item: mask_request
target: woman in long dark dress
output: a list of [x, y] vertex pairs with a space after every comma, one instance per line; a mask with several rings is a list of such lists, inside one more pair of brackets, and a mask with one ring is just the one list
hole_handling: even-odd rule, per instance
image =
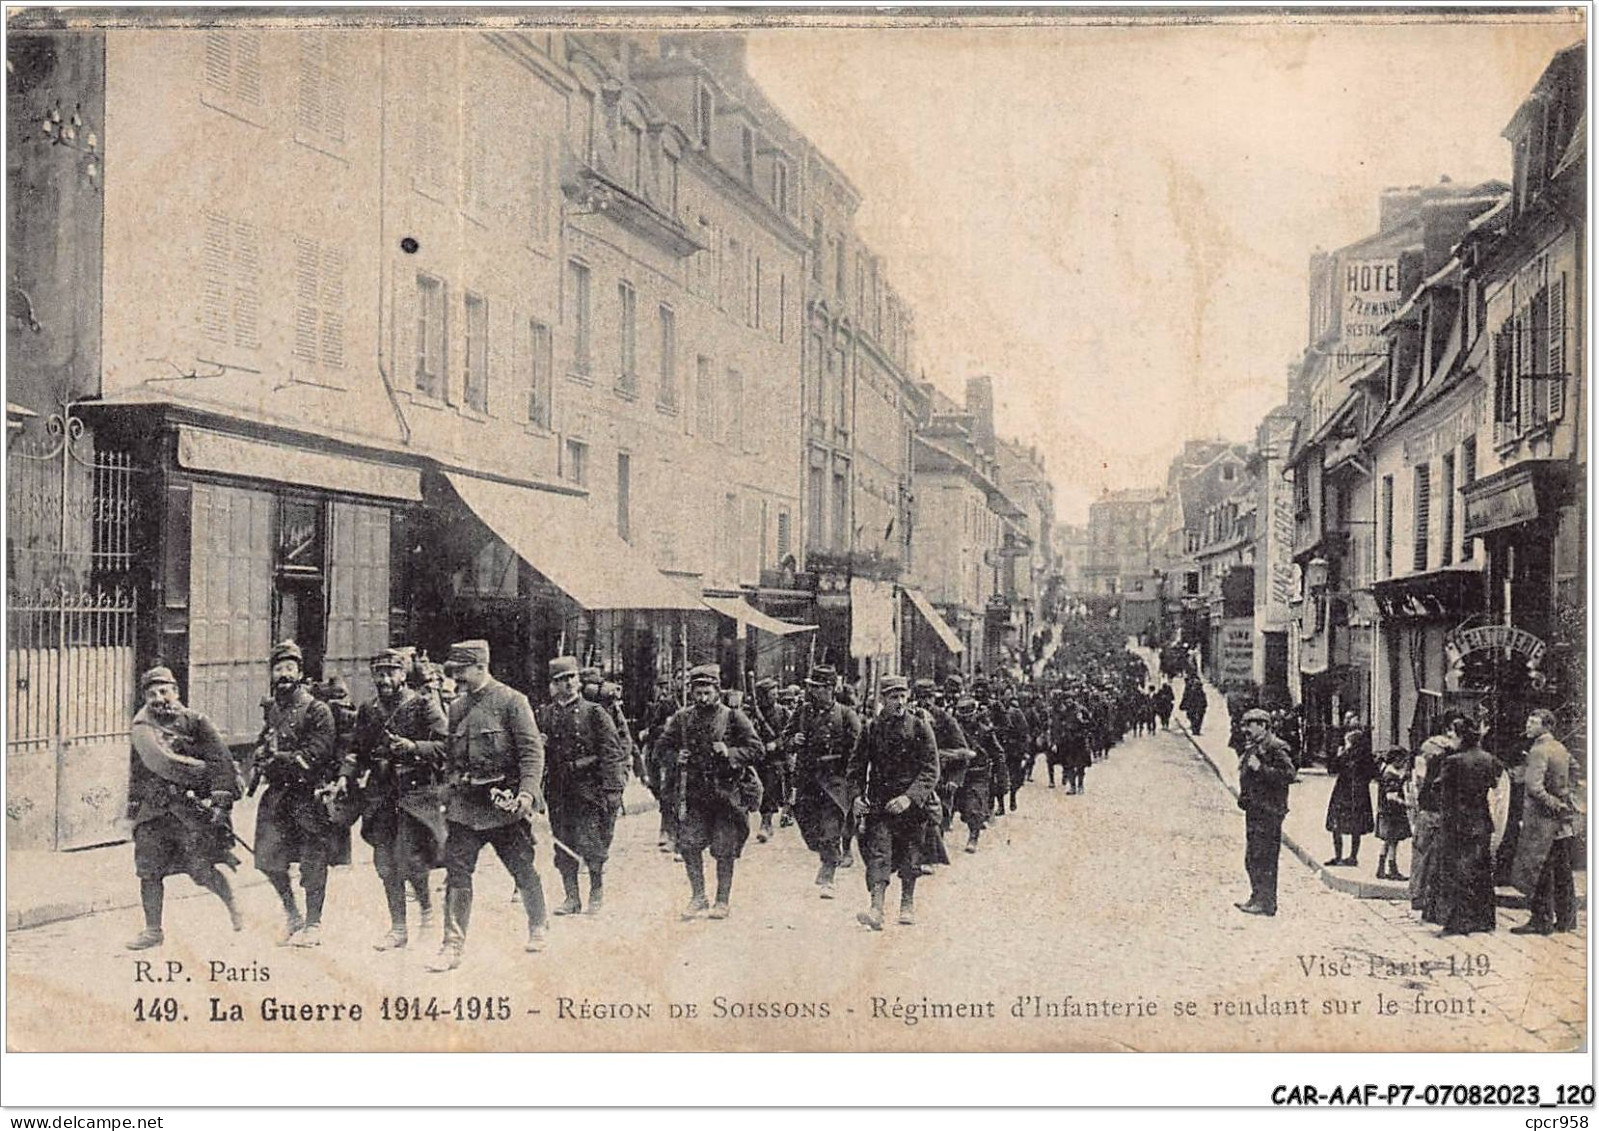
[[1459, 717], [1452, 726], [1460, 747], [1443, 761], [1437, 781], [1441, 812], [1438, 847], [1438, 920], [1443, 926], [1441, 937], [1496, 929], [1493, 860], [1490, 850], [1493, 828], [1489, 797], [1504, 770], [1497, 760], [1480, 746], [1480, 732], [1475, 721]]
[[[1332, 834], [1335, 856], [1325, 863], [1329, 866], [1357, 866], [1361, 837], [1374, 832], [1374, 822], [1371, 795], [1371, 783], [1376, 771], [1370, 748], [1370, 736], [1364, 729], [1356, 728], [1347, 731], [1343, 745], [1330, 759], [1329, 767], [1337, 776], [1326, 811], [1325, 827]], [[1347, 834], [1351, 839], [1349, 854], [1344, 856], [1343, 838]]]

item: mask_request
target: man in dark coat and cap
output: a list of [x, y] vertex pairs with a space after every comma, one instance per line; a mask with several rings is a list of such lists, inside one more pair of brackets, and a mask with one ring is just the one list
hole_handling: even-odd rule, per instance
[[806, 679], [806, 699], [787, 721], [780, 743], [785, 755], [794, 761], [792, 810], [807, 847], [819, 857], [820, 865], [815, 881], [822, 899], [834, 898], [834, 876], [842, 856], [843, 840], [851, 812], [847, 767], [861, 733], [861, 720], [854, 710], [835, 701], [836, 671], [830, 666], [816, 666]]
[[383, 885], [391, 922], [390, 931], [373, 945], [379, 951], [404, 948], [409, 941], [405, 892], [408, 883], [418, 900], [423, 931], [434, 923], [428, 874], [442, 863], [447, 830], [443, 812], [445, 800], [441, 782], [448, 732], [447, 720], [436, 699], [406, 685], [410, 658], [392, 648], [376, 654], [369, 663], [376, 696], [358, 708], [351, 749], [342, 766], [337, 791], [340, 796], [359, 791], [361, 799], [363, 839], [373, 846], [373, 863]]
[[[349, 829], [331, 821], [318, 791], [333, 782], [339, 771], [336, 724], [330, 706], [314, 697], [304, 685], [302, 651], [292, 640], [277, 643], [270, 653], [272, 694], [264, 703], [265, 722], [256, 766], [268, 785], [256, 811], [255, 866], [268, 877], [284, 908], [287, 923], [279, 944], [307, 947], [320, 945], [320, 927], [330, 865], [349, 863]], [[297, 862], [306, 904], [302, 915], [289, 879], [289, 866]]]
[[[726, 706], [721, 700], [719, 667], [710, 663], [690, 670], [691, 703], [671, 717], [662, 736], [666, 751], [676, 753], [677, 844], [691, 887], [691, 899], [682, 916], [688, 920], [708, 911], [711, 919], [726, 919], [730, 912], [730, 896], [736, 862], [749, 835], [749, 811], [759, 806], [759, 797], [750, 795], [750, 784], [759, 792], [755, 770], [764, 752], [754, 728], [741, 711]], [[708, 849], [716, 864], [716, 896], [714, 906], [706, 903], [703, 853]]]
[[[563, 655], [550, 661], [549, 682], [552, 702], [538, 710], [536, 718], [545, 743], [545, 792], [553, 835], [578, 855], [589, 874], [589, 913], [598, 913], [603, 903], [603, 874], [628, 773], [628, 760], [610, 710], [602, 703], [580, 695], [578, 659]], [[555, 861], [563, 882], [566, 899], [554, 910], [557, 915], [576, 914], [582, 910], [577, 860], [557, 846]]]
[[541, 880], [534, 866], [534, 844], [529, 822], [534, 813], [543, 810], [544, 743], [526, 696], [493, 678], [489, 671], [490, 651], [486, 640], [472, 639], [451, 645], [445, 663], [446, 672], [456, 683], [459, 693], [449, 707], [449, 732], [446, 767], [448, 833], [444, 852], [447, 875], [443, 942], [438, 956], [427, 967], [438, 973], [460, 966], [473, 903], [473, 873], [483, 846], [491, 844], [517, 886], [528, 919], [527, 953], [541, 952], [546, 942], [547, 916]]
[[184, 873], [222, 900], [236, 932], [243, 926], [230, 885], [218, 865], [238, 866], [232, 851], [231, 808], [239, 793], [232, 757], [215, 728], [204, 715], [183, 705], [171, 670], [155, 666], [140, 679], [145, 705], [135, 714], [130, 730], [131, 753], [127, 816], [133, 823], [134, 860], [146, 925], [126, 946], [133, 951], [163, 944], [164, 877]]
[[1239, 807], [1244, 810], [1246, 822], [1246, 868], [1251, 884], [1249, 900], [1235, 905], [1246, 914], [1274, 916], [1277, 909], [1277, 886], [1282, 824], [1288, 810], [1289, 788], [1297, 773], [1286, 745], [1270, 731], [1271, 718], [1268, 712], [1257, 708], [1246, 712], [1242, 721], [1244, 735], [1240, 769]]
[[939, 779], [938, 751], [930, 725], [919, 715], [908, 710], [910, 688], [904, 676], [886, 676], [879, 685], [883, 709], [866, 727], [849, 769], [855, 814], [865, 819], [862, 842], [871, 907], [858, 915], [858, 921], [874, 930], [881, 930], [884, 922], [884, 901], [890, 874], [898, 873], [901, 883], [900, 924], [914, 924], [914, 894], [930, 808]]

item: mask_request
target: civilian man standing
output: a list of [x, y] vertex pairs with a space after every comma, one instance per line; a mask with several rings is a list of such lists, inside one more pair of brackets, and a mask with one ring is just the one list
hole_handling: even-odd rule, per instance
[[1257, 707], [1245, 713], [1243, 719], [1244, 736], [1238, 805], [1245, 812], [1246, 824], [1245, 864], [1251, 884], [1250, 900], [1235, 905], [1246, 914], [1274, 916], [1277, 909], [1277, 886], [1282, 824], [1288, 810], [1288, 789], [1295, 777], [1295, 768], [1286, 744], [1270, 732], [1270, 715]]
[[1575, 832], [1575, 807], [1572, 801], [1570, 751], [1551, 734], [1556, 719], [1552, 711], [1540, 708], [1529, 714], [1524, 733], [1533, 740], [1526, 757], [1526, 798], [1521, 839], [1518, 843], [1513, 874], [1516, 884], [1530, 896], [1531, 917], [1526, 924], [1512, 929], [1513, 934], [1544, 934], [1568, 931], [1575, 927], [1575, 899], [1571, 847]]
[[548, 925], [541, 881], [534, 867], [534, 845], [528, 820], [542, 808], [543, 740], [526, 697], [494, 679], [489, 672], [489, 645], [476, 638], [451, 645], [445, 663], [446, 674], [455, 680], [459, 693], [450, 706], [446, 779], [449, 790], [445, 860], [447, 874], [443, 943], [439, 954], [427, 967], [438, 973], [460, 966], [473, 903], [473, 872], [482, 847], [490, 843], [516, 883], [529, 920], [526, 952], [542, 951]]

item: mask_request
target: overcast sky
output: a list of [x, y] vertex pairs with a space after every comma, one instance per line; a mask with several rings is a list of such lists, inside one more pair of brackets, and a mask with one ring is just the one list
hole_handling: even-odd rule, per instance
[[1157, 484], [1184, 438], [1215, 435], [1248, 440], [1263, 413], [1282, 400], [1287, 366], [1305, 345], [1306, 263], [1312, 249], [1346, 244], [1376, 228], [1378, 193], [1390, 185], [1509, 178], [1509, 148], [1500, 133], [1555, 51], [1583, 37], [1578, 14], [1477, 17], [1466, 24], [1355, 24], [1310, 16], [1286, 23], [901, 29], [776, 29], [750, 35], [750, 71], [781, 110], [843, 168], [864, 196], [857, 224], [917, 313], [920, 363], [930, 379], [958, 396], [970, 373], [995, 374], [1000, 429], [1045, 449], [1063, 521], [1085, 521], [1087, 504], [1105, 487]]

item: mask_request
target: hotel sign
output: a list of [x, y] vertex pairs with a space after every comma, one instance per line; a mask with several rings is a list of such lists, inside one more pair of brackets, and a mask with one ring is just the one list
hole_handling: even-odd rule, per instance
[[1383, 259], [1348, 259], [1339, 264], [1340, 318], [1340, 342], [1333, 355], [1334, 370], [1341, 377], [1369, 363], [1377, 355], [1387, 350], [1381, 329], [1403, 305], [1400, 264], [1397, 258]]

